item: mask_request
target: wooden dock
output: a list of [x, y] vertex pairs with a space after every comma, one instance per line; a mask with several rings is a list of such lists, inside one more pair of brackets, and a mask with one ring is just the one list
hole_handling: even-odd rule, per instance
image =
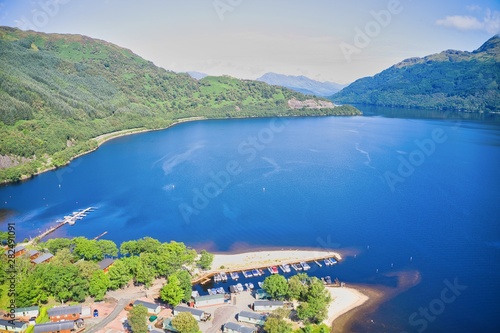
[[330, 254], [325, 254], [325, 255], [308, 258], [297, 260], [288, 260], [271, 263], [265, 266], [259, 265], [251, 265], [244, 268], [240, 267], [236, 269], [223, 269], [213, 270], [205, 273], [200, 276], [195, 278], [191, 281], [192, 285], [199, 284], [204, 284], [212, 280], [212, 277], [217, 274], [223, 272], [227, 273], [236, 272], [240, 272], [244, 270], [262, 269], [266, 268], [270, 266], [274, 266], [288, 264], [299, 264], [299, 262], [313, 262], [326, 259], [327, 258], [334, 258], [338, 261], [342, 260], [336, 253], [332, 253]]

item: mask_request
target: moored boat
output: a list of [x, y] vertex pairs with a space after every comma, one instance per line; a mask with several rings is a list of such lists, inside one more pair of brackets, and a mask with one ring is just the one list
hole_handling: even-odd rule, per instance
[[311, 268], [310, 265], [309, 265], [305, 262], [300, 262], [300, 264], [304, 271], [306, 271], [310, 269]]

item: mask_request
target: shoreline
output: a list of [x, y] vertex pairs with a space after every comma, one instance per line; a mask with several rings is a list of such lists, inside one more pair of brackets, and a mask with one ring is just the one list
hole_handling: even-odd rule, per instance
[[[108, 133], [100, 135], [96, 137], [88, 139], [89, 141], [94, 139], [97, 143], [97, 147], [87, 151], [78, 154], [70, 158], [68, 162], [63, 165], [59, 167], [53, 166], [48, 167], [42, 170], [36, 172], [31, 175], [22, 175], [18, 181], [21, 182], [26, 181], [30, 179], [43, 173], [55, 170], [59, 168], [63, 168], [67, 166], [74, 160], [80, 157], [91, 153], [95, 151], [103, 144], [111, 140], [118, 138], [135, 134], [164, 130], [179, 124], [192, 121], [205, 120], [209, 118], [199, 116], [201, 117], [195, 117], [181, 118], [176, 120], [168, 126], [162, 128], [152, 129], [144, 128], [142, 127], [138, 128], [121, 130]], [[2, 185], [6, 185], [18, 182], [16, 181], [6, 181], [0, 184]]]

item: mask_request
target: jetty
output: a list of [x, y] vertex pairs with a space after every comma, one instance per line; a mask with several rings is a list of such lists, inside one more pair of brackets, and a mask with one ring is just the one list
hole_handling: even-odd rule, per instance
[[[263, 268], [266, 270], [269, 264], [265, 265], [259, 264], [257, 265], [249, 265], [245, 267], [240, 267], [232, 269], [224, 268], [226, 269], [214, 270], [208, 271], [192, 280], [192, 285], [200, 284], [204, 284], [211, 281], [215, 278], [216, 282], [221, 282], [220, 275], [223, 272], [230, 275], [235, 272], [240, 272], [247, 278], [254, 276], [260, 276]], [[311, 257], [312, 258], [304, 258], [300, 260], [286, 260], [274, 262], [271, 266], [279, 266], [284, 268], [290, 265], [297, 267], [297, 270], [303, 270], [302, 262], [305, 267], [311, 267], [305, 263], [308, 262], [318, 262], [322, 260], [328, 261], [332, 266], [334, 261], [336, 263], [341, 260], [340, 254], [332, 253], [325, 253], [324, 255]], [[287, 271], [290, 271], [289, 267]]]
[[30, 240], [28, 244], [36, 242], [40, 240], [44, 237], [48, 235], [61, 227], [66, 224], [73, 225], [79, 220], [83, 219], [89, 213], [98, 208], [95, 207], [87, 207], [89, 208], [82, 209], [74, 212], [70, 215], [66, 216], [62, 219], [56, 220], [57, 224], [49, 228], [36, 237]]

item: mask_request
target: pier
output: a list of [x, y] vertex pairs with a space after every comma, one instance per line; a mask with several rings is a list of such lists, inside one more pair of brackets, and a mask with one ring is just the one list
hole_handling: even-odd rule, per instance
[[[84, 218], [88, 214], [98, 208], [94, 207], [89, 207], [84, 209], [74, 212], [70, 215], [65, 217], [61, 220], [57, 220], [57, 224], [51, 227], [33, 239], [28, 242], [28, 244], [34, 243], [40, 241], [44, 237], [55, 231], [61, 227], [66, 224], [72, 225], [76, 223], [76, 220], [80, 220]], [[103, 236], [106, 232], [101, 235], [97, 237]]]
[[334, 253], [330, 253], [319, 256], [297, 260], [285, 260], [277, 262], [271, 263], [266, 266], [261, 265], [263, 264], [255, 265], [250, 265], [245, 267], [241, 267], [230, 269], [220, 269], [214, 270], [207, 272], [196, 278], [192, 280], [192, 285], [199, 284], [204, 284], [211, 281], [212, 277], [223, 272], [226, 273], [249, 271], [262, 269], [271, 266], [281, 265], [290, 264], [288, 265], [296, 264], [300, 266], [300, 262], [313, 262], [331, 258], [333, 257], [337, 262], [341, 260], [341, 258], [338, 254]]

